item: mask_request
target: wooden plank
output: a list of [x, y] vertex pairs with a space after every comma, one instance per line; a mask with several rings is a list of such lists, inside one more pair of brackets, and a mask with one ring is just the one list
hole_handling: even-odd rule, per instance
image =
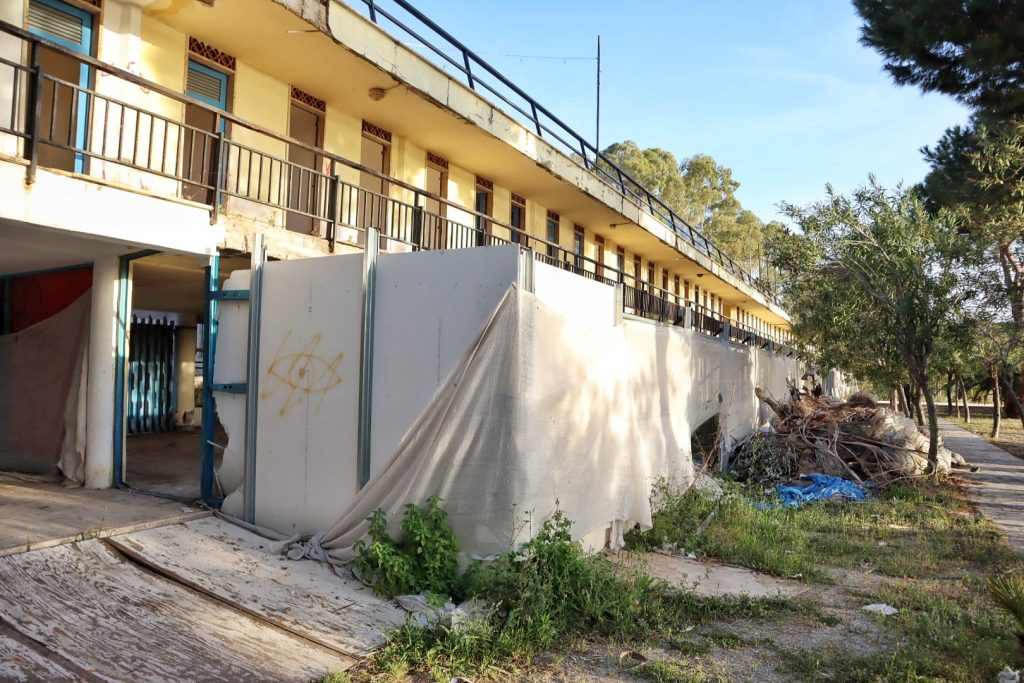
[[351, 667], [354, 660], [285, 632], [184, 587], [148, 573], [117, 555], [98, 540], [93, 540], [0, 558], [0, 617], [21, 634], [46, 647], [68, 661], [102, 679], [141, 681], [194, 680], [305, 680]]
[[214, 512], [207, 510], [200, 510], [149, 521], [110, 528], [99, 527], [63, 537], [48, 539], [16, 547], [0, 548], [0, 557], [4, 557], [81, 541], [95, 539], [101, 539], [128, 533], [136, 532], [167, 525], [171, 525], [212, 516]]
[[364, 657], [385, 642], [384, 631], [404, 622], [404, 612], [391, 604], [374, 597], [371, 591], [358, 582], [341, 578], [325, 564], [307, 560], [292, 561], [279, 554], [267, 552], [273, 542], [225, 520], [211, 517], [189, 523], [163, 527], [108, 539], [108, 543], [136, 561], [162, 574], [289, 631], [333, 649], [357, 657]]
[[5, 634], [0, 633], [0, 680], [5, 681], [32, 682], [37, 681], [81, 681], [87, 679], [74, 673], [69, 669], [56, 662], [52, 658], [42, 655], [34, 649]]

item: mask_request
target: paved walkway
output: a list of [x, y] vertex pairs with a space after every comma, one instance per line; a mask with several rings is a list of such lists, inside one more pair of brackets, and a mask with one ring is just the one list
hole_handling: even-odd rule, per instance
[[1012, 548], [1020, 554], [1024, 554], [1024, 461], [993, 445], [984, 439], [940, 418], [940, 433], [945, 444], [949, 449], [961, 454], [970, 464], [982, 468], [976, 474], [961, 470], [956, 473], [970, 481], [969, 495], [984, 515], [1005, 532]]

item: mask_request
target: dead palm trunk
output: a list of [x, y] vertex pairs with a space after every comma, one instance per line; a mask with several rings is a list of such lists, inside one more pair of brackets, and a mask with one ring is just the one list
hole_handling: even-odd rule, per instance
[[900, 410], [905, 416], [913, 418], [913, 414], [911, 413], [909, 403], [906, 392], [905, 387], [902, 382], [898, 386], [899, 390]]
[[1006, 390], [1006, 394], [1009, 400], [1014, 407], [1017, 415], [1021, 421], [1024, 428], [1024, 412], [1019, 398], [1013, 386], [1012, 375], [1008, 366], [1002, 363], [1000, 374], [1003, 385]]
[[895, 413], [899, 410], [899, 404], [897, 391], [896, 386], [892, 386], [890, 390], [890, 410]]
[[954, 382], [952, 373], [947, 373], [947, 379], [945, 385], [945, 390], [947, 409], [947, 417], [951, 417], [953, 413], [953, 400], [952, 396], [953, 380]]
[[959, 371], [957, 371], [956, 376], [958, 387], [958, 392], [963, 405], [965, 422], [969, 424], [971, 421], [970, 410], [967, 398], [965, 384]]
[[913, 405], [917, 420], [919, 426], [925, 426], [925, 421], [922, 413], [921, 404], [921, 399], [923, 391], [921, 384], [915, 383], [913, 394], [914, 398]]
[[995, 363], [989, 363], [989, 367], [990, 375], [993, 381], [993, 425], [991, 434], [991, 438], [998, 438], [1000, 429], [1001, 413], [1001, 404], [999, 374]]

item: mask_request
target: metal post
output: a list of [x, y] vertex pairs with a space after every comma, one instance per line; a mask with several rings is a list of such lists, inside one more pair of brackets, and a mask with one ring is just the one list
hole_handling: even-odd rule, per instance
[[331, 178], [329, 186], [328, 207], [328, 214], [329, 218], [327, 228], [327, 236], [329, 243], [329, 249], [332, 254], [335, 250], [337, 235], [339, 202], [340, 184], [340, 179], [335, 167], [335, 161], [331, 158], [330, 167]]
[[219, 303], [215, 296], [219, 288], [219, 254], [215, 251], [204, 270], [206, 286], [205, 297], [205, 314], [203, 334], [203, 395], [201, 432], [202, 436], [200, 486], [202, 500], [208, 504], [217, 504], [214, 495], [214, 471], [215, 459], [214, 446], [216, 415], [215, 399], [213, 394], [215, 354], [216, 348]]
[[523, 291], [533, 293], [535, 292], [534, 275], [534, 261], [535, 257], [533, 249], [528, 248], [521, 248], [519, 255], [519, 286]]
[[255, 523], [256, 466], [259, 386], [259, 369], [262, 281], [266, 255], [264, 237], [263, 233], [255, 233], [251, 257], [249, 307], [249, 332], [247, 360], [246, 408], [244, 463], [243, 520], [251, 524]]
[[623, 322], [624, 308], [624, 284], [620, 282], [614, 285], [614, 325], [619, 325]]
[[373, 360], [376, 268], [379, 246], [379, 231], [374, 228], [367, 228], [365, 232], [365, 242], [363, 276], [361, 361], [360, 376], [358, 442], [358, 488], [363, 488], [370, 479]]
[[[44, 71], [39, 62], [39, 47], [37, 42], [31, 42], [31, 56], [32, 74], [30, 96], [28, 100], [29, 108], [29, 114], [27, 118], [28, 134], [26, 156], [29, 163], [26, 172], [26, 184], [30, 185], [34, 183], [38, 164], [38, 154], [42, 106], [44, 83]], [[56, 90], [53, 96], [56, 97]]]
[[225, 156], [226, 138], [224, 130], [224, 121], [218, 112], [215, 116], [215, 128], [217, 135], [216, 152], [212, 161], [215, 165], [213, 188], [213, 205], [211, 209], [211, 225], [216, 224], [218, 219], [222, 200], [222, 189], [226, 189], [226, 161]]
[[601, 92], [601, 38], [599, 34], [597, 37], [597, 60], [596, 83], [596, 115], [595, 138], [595, 148], [597, 152], [601, 152], [599, 143], [600, 133], [600, 114]]

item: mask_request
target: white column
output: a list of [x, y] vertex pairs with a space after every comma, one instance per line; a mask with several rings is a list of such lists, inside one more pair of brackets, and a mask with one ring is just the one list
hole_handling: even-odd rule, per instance
[[116, 344], [119, 327], [117, 312], [118, 294], [119, 259], [115, 257], [104, 257], [94, 262], [88, 360], [88, 375], [86, 417], [87, 434], [85, 464], [85, 486], [89, 488], [109, 488], [113, 483], [113, 442], [115, 383]]

